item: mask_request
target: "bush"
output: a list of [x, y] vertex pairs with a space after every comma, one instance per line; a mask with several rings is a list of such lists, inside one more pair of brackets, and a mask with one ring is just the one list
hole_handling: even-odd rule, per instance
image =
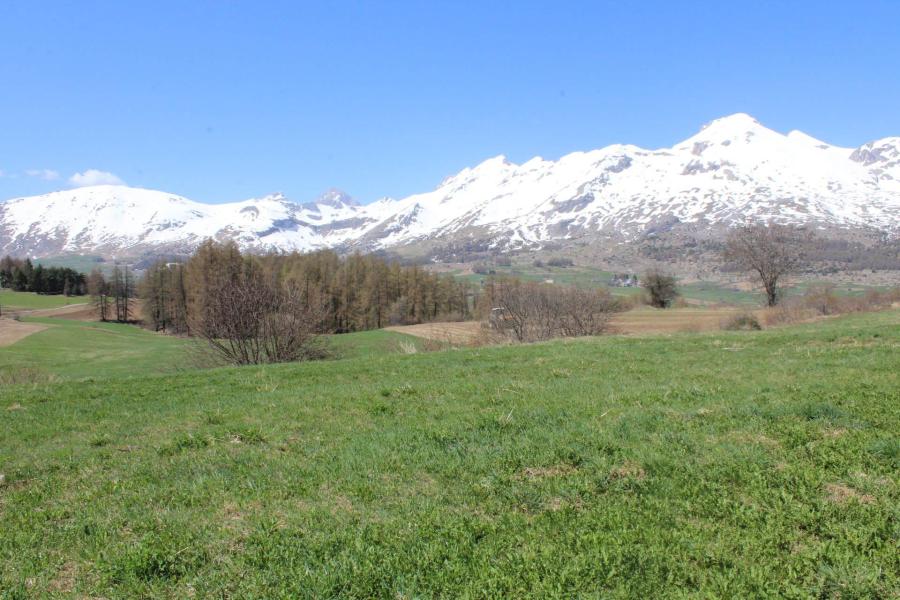
[[509, 279], [493, 283], [488, 289], [492, 295], [489, 299], [492, 308], [488, 323], [494, 330], [510, 332], [514, 339], [521, 342], [541, 341], [558, 337], [573, 337], [599, 335], [606, 331], [612, 314], [619, 310], [618, 302], [605, 290], [590, 290]]
[[648, 299], [650, 305], [657, 308], [666, 308], [670, 307], [679, 294], [677, 290], [675, 277], [655, 270], [644, 273], [641, 283], [646, 290], [649, 298]]
[[723, 323], [722, 329], [730, 331], [757, 331], [762, 330], [762, 327], [755, 315], [748, 313], [744, 313], [735, 315]]
[[574, 263], [571, 259], [558, 257], [559, 258], [553, 258], [547, 261], [547, 266], [564, 268], [574, 266]]
[[777, 306], [768, 310], [765, 315], [766, 325], [787, 324], [823, 316], [828, 316], [859, 312], [873, 311], [888, 308], [900, 298], [900, 288], [895, 288], [887, 291], [869, 290], [865, 295], [860, 297], [839, 296], [835, 293], [833, 285], [825, 284], [810, 287], [803, 296], [789, 298]]

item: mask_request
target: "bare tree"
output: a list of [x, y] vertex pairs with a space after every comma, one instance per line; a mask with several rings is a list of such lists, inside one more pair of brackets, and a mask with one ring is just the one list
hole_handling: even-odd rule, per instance
[[239, 365], [284, 362], [320, 358], [326, 353], [320, 332], [327, 314], [325, 302], [311, 299], [301, 292], [298, 287], [279, 283], [263, 276], [259, 269], [248, 263], [239, 271], [233, 272], [227, 280], [218, 282], [215, 292], [206, 296], [202, 304], [193, 316], [192, 331], [206, 340], [213, 352], [229, 363]]
[[641, 284], [647, 291], [651, 306], [662, 309], [670, 307], [679, 294], [676, 285], [676, 280], [674, 276], [654, 269], [649, 271], [644, 274], [641, 280]]
[[508, 329], [516, 340], [526, 342], [545, 340], [557, 337], [571, 337], [603, 334], [607, 329], [610, 317], [617, 308], [617, 304], [610, 294], [602, 290], [587, 290], [510, 279], [490, 283], [493, 297], [489, 300], [495, 305], [492, 309], [490, 318], [493, 329]]
[[730, 233], [726, 243], [724, 258], [744, 270], [751, 271], [757, 275], [765, 291], [768, 306], [775, 306], [780, 302], [782, 295], [781, 285], [785, 276], [798, 271], [806, 264], [806, 252], [812, 238], [811, 234], [798, 227], [771, 223], [767, 224], [754, 224], [736, 228]]
[[109, 319], [109, 286], [105, 278], [99, 269], [94, 269], [88, 277], [87, 283], [88, 291], [99, 320], [106, 321]]

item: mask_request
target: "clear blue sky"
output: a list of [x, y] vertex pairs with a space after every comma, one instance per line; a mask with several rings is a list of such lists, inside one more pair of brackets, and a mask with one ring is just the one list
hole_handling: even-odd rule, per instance
[[[470, 2], [121, 2], [5, 0], [0, 11], [0, 199], [69, 187], [71, 175], [93, 169], [111, 173], [131, 185], [167, 190], [204, 202], [236, 200], [281, 191], [302, 202], [335, 185], [364, 202], [433, 189], [446, 176], [501, 152], [518, 163], [538, 154], [547, 158], [621, 142], [661, 148], [689, 136], [711, 118], [746, 111], [776, 130], [800, 129], [832, 143], [854, 146], [875, 138], [900, 134], [900, 2]], [[101, 180], [88, 174], [81, 182]]]

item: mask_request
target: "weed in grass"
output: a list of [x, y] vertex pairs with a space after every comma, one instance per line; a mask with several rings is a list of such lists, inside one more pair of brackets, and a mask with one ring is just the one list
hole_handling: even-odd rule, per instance
[[900, 468], [900, 438], [895, 437], [878, 439], [871, 442], [868, 446], [868, 451], [874, 456], [894, 466], [894, 468]]
[[261, 444], [267, 442], [266, 438], [257, 427], [244, 426], [240, 427], [228, 429], [227, 436], [231, 443], [256, 444]]
[[208, 561], [209, 557], [202, 542], [183, 532], [179, 532], [170, 527], [145, 534], [141, 539], [130, 544], [128, 548], [122, 549], [109, 557], [109, 563], [105, 567], [112, 583], [119, 585], [132, 586], [136, 583], [145, 583], [160, 580], [176, 581], [181, 578], [194, 573]]
[[196, 436], [191, 433], [185, 433], [177, 436], [166, 445], [160, 448], [158, 452], [163, 456], [172, 456], [185, 451], [202, 449], [207, 447], [211, 444], [206, 437]]
[[94, 437], [90, 440], [90, 446], [93, 447], [98, 448], [106, 446], [110, 444], [112, 440], [110, 436], [106, 434], [101, 434]]

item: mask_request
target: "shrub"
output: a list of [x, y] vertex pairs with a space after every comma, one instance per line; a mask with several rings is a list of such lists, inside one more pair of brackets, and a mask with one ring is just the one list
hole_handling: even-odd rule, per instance
[[732, 331], [755, 331], [762, 330], [762, 327], [755, 315], [748, 313], [741, 313], [733, 316], [722, 324], [722, 329]]
[[679, 294], [677, 290], [675, 277], [656, 270], [651, 270], [644, 274], [641, 283], [646, 290], [649, 297], [649, 304], [657, 308], [666, 308], [670, 307]]
[[559, 267], [564, 268], [573, 266], [574, 262], [568, 258], [557, 257], [548, 260], [546, 264], [551, 267]]
[[519, 342], [530, 342], [551, 339], [557, 337], [572, 337], [598, 335], [607, 331], [610, 316], [620, 309], [617, 301], [605, 290], [590, 290], [509, 279], [495, 282], [488, 288], [492, 297], [488, 299], [491, 303], [490, 325], [494, 330], [507, 331]]

